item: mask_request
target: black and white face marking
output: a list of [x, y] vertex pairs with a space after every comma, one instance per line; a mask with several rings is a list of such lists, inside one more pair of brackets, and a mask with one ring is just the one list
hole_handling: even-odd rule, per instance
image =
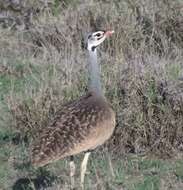
[[87, 49], [91, 51], [94, 51], [96, 47], [102, 43], [105, 39], [106, 38], [105, 31], [98, 31], [96, 32], [95, 32], [91, 34], [88, 35], [88, 38]]
[[100, 31], [94, 32], [88, 35], [87, 44], [87, 49], [90, 51], [95, 51], [95, 50], [97, 47], [98, 46], [105, 40], [107, 36], [111, 36], [114, 32], [113, 30], [103, 31], [102, 30]]
[[98, 40], [99, 40], [104, 36], [105, 32], [103, 31], [100, 31], [93, 33], [93, 36]]

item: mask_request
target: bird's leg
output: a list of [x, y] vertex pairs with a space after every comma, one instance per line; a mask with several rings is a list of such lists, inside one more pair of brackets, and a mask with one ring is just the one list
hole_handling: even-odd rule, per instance
[[69, 162], [70, 168], [70, 175], [71, 185], [71, 189], [74, 189], [75, 185], [74, 177], [75, 173], [75, 167], [74, 158], [72, 155], [70, 158], [70, 164]]
[[84, 158], [81, 165], [81, 186], [82, 190], [84, 189], [84, 179], [87, 167], [87, 165], [88, 159], [91, 153], [91, 151], [90, 153], [89, 151], [85, 153]]

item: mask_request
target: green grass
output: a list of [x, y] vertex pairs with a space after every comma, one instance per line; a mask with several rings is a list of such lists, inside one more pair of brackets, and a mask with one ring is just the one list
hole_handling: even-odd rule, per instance
[[[183, 165], [181, 160], [163, 160], [159, 159], [143, 158], [139, 156], [129, 156], [125, 158], [120, 158], [111, 161], [112, 165], [112, 169], [110, 167], [109, 160], [110, 155], [103, 152], [92, 153], [94, 154], [90, 158], [88, 165], [88, 170], [89, 172], [86, 177], [86, 189], [91, 189], [92, 186], [95, 190], [96, 186], [100, 189], [117, 189], [122, 187], [127, 190], [160, 190], [160, 188], [162, 181], [166, 181], [166, 176], [170, 176], [169, 177], [170, 182], [175, 176], [175, 171], [177, 176], [177, 184], [181, 177], [182, 177], [182, 173], [178, 173], [183, 170]], [[63, 167], [66, 173], [69, 168], [68, 161], [59, 161], [47, 167], [48, 170], [54, 173], [60, 172], [64, 177]], [[82, 156], [78, 156], [76, 160], [77, 169], [77, 173], [76, 180], [79, 184], [79, 175], [80, 163], [82, 159]], [[114, 170], [114, 176], [111, 171]], [[178, 167], [180, 169], [177, 171]], [[172, 186], [172, 190], [174, 189]]]
[[[25, 88], [28, 86], [35, 89], [38, 87], [38, 82], [40, 78], [40, 73], [38, 73], [39, 69], [31, 66], [27, 63], [26, 65], [23, 61], [21, 62], [14, 61], [7, 65], [8, 69], [9, 67], [9, 73], [8, 71], [4, 73], [0, 73], [0, 118], [2, 118], [0, 121], [0, 186], [3, 187], [8, 187], [9, 185], [9, 181], [8, 181], [11, 176], [15, 176], [16, 170], [12, 168], [11, 161], [10, 162], [11, 157], [15, 157], [18, 155], [16, 154], [22, 155], [22, 151], [18, 151], [12, 144], [12, 140], [16, 131], [17, 130], [12, 130], [11, 126], [11, 122], [13, 122], [11, 116], [9, 112], [9, 107], [7, 99], [12, 97], [13, 96], [21, 97], [23, 93]], [[21, 73], [24, 73], [22, 77]], [[20, 159], [23, 159], [23, 155], [22, 158]], [[27, 98], [26, 96], [25, 99]]]
[[180, 76], [181, 78], [181, 64], [170, 64], [172, 65], [168, 65], [167, 68], [167, 74], [170, 80], [178, 80], [179, 78]]

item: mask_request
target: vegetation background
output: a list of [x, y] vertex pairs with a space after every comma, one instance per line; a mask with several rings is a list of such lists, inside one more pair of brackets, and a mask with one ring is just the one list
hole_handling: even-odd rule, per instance
[[[106, 144], [95, 151], [90, 159], [86, 181], [85, 189], [122, 190], [178, 190], [183, 189], [183, 162], [182, 158], [183, 146], [183, 2], [179, 0], [97, 0], [31, 0], [0, 0], [0, 7], [0, 189], [27, 190], [44, 189], [55, 190], [60, 189], [65, 190], [69, 189], [69, 167], [67, 158], [37, 170], [28, 165], [29, 157], [28, 151], [32, 141], [39, 136], [39, 130], [49, 124], [55, 112], [62, 104], [78, 97], [87, 91], [87, 60], [81, 41], [88, 32], [98, 29], [115, 29], [115, 35], [100, 48], [99, 53], [102, 73], [101, 77], [105, 94], [117, 114], [117, 125], [114, 135]], [[79, 163], [83, 155], [79, 155], [76, 161], [78, 165], [77, 181], [79, 182]]]

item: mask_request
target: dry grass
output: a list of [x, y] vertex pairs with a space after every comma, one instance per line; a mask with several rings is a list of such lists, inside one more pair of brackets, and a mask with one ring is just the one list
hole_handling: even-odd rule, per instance
[[49, 125], [57, 109], [63, 104], [85, 93], [87, 89], [87, 72], [86, 57], [81, 45], [81, 39], [90, 31], [100, 28], [111, 28], [115, 30], [115, 35], [101, 48], [99, 53], [102, 67], [102, 74], [103, 88], [107, 97], [111, 103], [117, 114], [117, 126], [113, 137], [106, 145], [114, 156], [119, 158], [124, 153], [152, 154], [164, 158], [177, 157], [183, 152], [183, 117], [183, 83], [182, 79], [183, 73], [183, 55], [182, 51], [183, 45], [183, 30], [182, 4], [178, 1], [152, 1], [148, 0], [140, 1], [136, 0], [114, 1], [78, 1], [74, 3], [67, 1], [61, 4], [57, 0], [44, 5], [37, 1], [32, 1], [33, 6], [29, 3], [25, 3], [23, 7], [18, 4], [16, 10], [10, 6], [0, 5], [5, 14], [9, 10], [5, 20], [1, 20], [0, 39], [0, 88], [2, 92], [0, 92], [3, 108], [0, 112], [9, 116], [2, 120], [2, 131], [7, 128], [16, 134], [16, 141], [25, 141], [27, 150], [30, 141], [38, 135], [41, 128]]
[[[183, 110], [182, 105], [182, 81], [178, 79], [182, 77], [182, 55], [181, 51], [183, 44], [181, 44], [183, 28], [179, 27], [183, 21], [178, 8], [178, 3], [149, 3], [149, 6], [145, 6], [137, 1], [132, 2], [128, 1], [122, 3], [116, 2], [114, 3], [99, 3], [83, 4], [79, 6], [72, 5], [56, 17], [51, 14], [52, 9], [46, 10], [42, 12], [33, 20], [30, 29], [24, 32], [15, 32], [17, 36], [6, 46], [12, 51], [14, 45], [19, 47], [17, 51], [12, 52], [12, 57], [16, 55], [21, 57], [20, 59], [30, 62], [28, 68], [13, 73], [21, 75], [19, 72], [32, 74], [38, 82], [38, 86], [30, 88], [25, 86], [25, 90], [22, 96], [28, 96], [29, 100], [22, 101], [23, 97], [16, 99], [14, 96], [10, 97], [11, 109], [16, 121], [15, 127], [19, 130], [29, 132], [33, 135], [37, 129], [47, 125], [58, 106], [65, 102], [74, 98], [85, 92], [86, 80], [86, 60], [81, 47], [81, 39], [87, 32], [96, 28], [115, 28], [115, 36], [101, 49], [101, 61], [103, 69], [103, 74], [102, 76], [106, 93], [116, 110], [118, 117], [118, 126], [113, 141], [116, 150], [135, 152], [147, 152], [151, 151], [168, 156], [172, 156], [178, 151], [182, 149], [182, 114]], [[38, 67], [38, 77], [31, 67]]]

